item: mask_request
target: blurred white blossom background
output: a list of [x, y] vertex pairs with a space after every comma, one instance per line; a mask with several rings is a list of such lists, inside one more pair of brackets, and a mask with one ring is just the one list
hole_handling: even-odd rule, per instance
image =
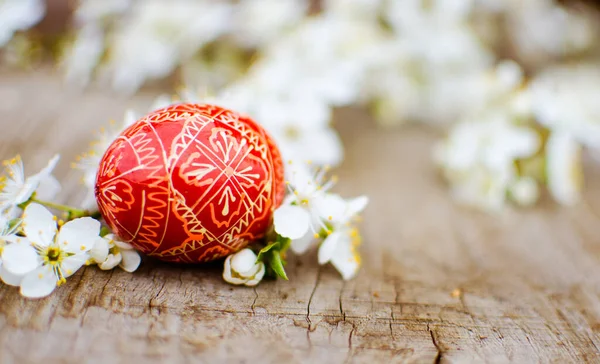
[[[600, 147], [600, 71], [598, 64], [600, 25], [598, 12], [590, 5], [573, 1], [568, 4], [550, 0], [228, 0], [80, 0], [72, 2], [70, 21], [64, 27], [64, 35], [43, 44], [52, 51], [66, 80], [76, 88], [96, 84], [129, 96], [146, 85], [167, 80], [177, 88], [176, 96], [160, 96], [153, 108], [177, 101], [212, 101], [248, 114], [265, 126], [277, 141], [286, 159], [311, 162], [315, 167], [336, 166], [343, 158], [343, 147], [331, 123], [333, 109], [356, 104], [369, 109], [380, 127], [393, 127], [408, 123], [426, 123], [442, 129], [448, 135], [432, 151], [433, 158], [449, 186], [449, 194], [461, 203], [488, 211], [499, 211], [509, 203], [525, 206], [534, 204], [546, 189], [559, 204], [570, 205], [580, 201], [583, 184], [582, 154], [597, 154]], [[14, 65], [30, 64], [41, 39], [34, 29], [54, 0], [0, 0], [0, 51], [5, 61]], [[106, 129], [92, 150], [75, 163], [91, 188], [98, 160], [113, 137], [140, 115], [130, 111], [123, 122]]]

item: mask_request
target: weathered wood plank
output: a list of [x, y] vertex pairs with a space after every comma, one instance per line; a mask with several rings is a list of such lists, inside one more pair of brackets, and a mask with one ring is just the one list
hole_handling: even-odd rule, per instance
[[[360, 110], [344, 110], [335, 118], [347, 148], [347, 159], [339, 171], [341, 182], [337, 191], [350, 196], [367, 193], [372, 201], [364, 215], [364, 268], [355, 280], [343, 283], [331, 267], [317, 267], [315, 253], [291, 260], [289, 270], [290, 282], [266, 281], [255, 289], [232, 287], [222, 282], [220, 264], [181, 267], [146, 259], [139, 271], [132, 275], [121, 271], [104, 272], [92, 267], [83, 269], [50, 297], [36, 302], [22, 299], [14, 288], [0, 287], [0, 362], [128, 361], [139, 357], [151, 362], [224, 361], [333, 362], [600, 362], [600, 224], [600, 168], [589, 165], [585, 204], [575, 208], [560, 208], [545, 200], [536, 208], [490, 216], [458, 208], [451, 201], [429, 160], [435, 132], [421, 128], [377, 130]], [[0, 156], [7, 157], [19, 152], [34, 171], [56, 151], [64, 155], [57, 174], [67, 177], [63, 197], [68, 202], [80, 197], [76, 174], [69, 170], [68, 163], [93, 136], [89, 133], [110, 119], [120, 119], [126, 105], [147, 106], [152, 98], [144, 94], [128, 102], [98, 91], [76, 92], [63, 89], [57, 78], [44, 72], [27, 75], [0, 72]]]

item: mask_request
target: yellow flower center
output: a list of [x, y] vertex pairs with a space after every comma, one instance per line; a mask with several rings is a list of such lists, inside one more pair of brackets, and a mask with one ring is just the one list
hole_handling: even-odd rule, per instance
[[114, 245], [114, 241], [110, 241], [111, 245], [109, 249], [109, 254], [111, 254], [115, 256], [120, 253], [120, 249], [115, 243]]
[[42, 254], [45, 263], [55, 265], [57, 265], [61, 263], [65, 256], [65, 254], [59, 247], [55, 246], [50, 246], [45, 249]]

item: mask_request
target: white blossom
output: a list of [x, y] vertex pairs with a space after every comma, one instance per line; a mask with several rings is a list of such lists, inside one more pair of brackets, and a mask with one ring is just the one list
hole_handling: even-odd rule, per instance
[[306, 251], [314, 239], [318, 237], [322, 229], [326, 229], [323, 212], [327, 201], [327, 191], [333, 186], [334, 180], [323, 181], [327, 169], [322, 169], [315, 175], [307, 168], [302, 165], [289, 165], [287, 183], [291, 193], [286, 196], [282, 205], [274, 211], [274, 230], [280, 235], [292, 240], [291, 247], [293, 251], [300, 254]]
[[572, 205], [580, 200], [583, 183], [583, 175], [581, 155], [581, 146], [570, 135], [562, 133], [554, 133], [549, 138], [546, 144], [546, 171], [548, 188], [553, 198], [558, 202], [565, 205]]
[[372, 47], [378, 56], [372, 60], [363, 92], [362, 98], [374, 106], [375, 115], [382, 124], [396, 124], [404, 121], [451, 122], [464, 115], [474, 104], [474, 98], [480, 97], [482, 77], [492, 66], [494, 58], [490, 50], [486, 48], [467, 21], [471, 8], [470, 1], [457, 0], [437, 1], [425, 6], [422, 1], [387, 1], [384, 16], [392, 26], [393, 32], [389, 38]]
[[376, 24], [383, 10], [382, 6], [385, 0], [325, 0], [321, 2], [324, 12], [333, 14], [337, 17], [341, 17], [360, 20], [365, 19]]
[[285, 160], [299, 160], [310, 161], [316, 165], [321, 166], [330, 165], [334, 166], [340, 164], [343, 158], [343, 148], [337, 132], [330, 126], [331, 112], [330, 108], [320, 100], [309, 96], [298, 95], [284, 99], [276, 98], [258, 100], [254, 107], [254, 113], [250, 114], [266, 128], [269, 133], [273, 136]]
[[600, 148], [600, 92], [600, 67], [595, 65], [582, 64], [575, 66], [566, 66], [552, 67], [542, 72], [535, 77], [528, 89], [531, 96], [533, 113], [537, 121], [552, 132], [565, 133], [570, 135], [578, 142], [589, 148]]
[[129, 9], [130, 9], [132, 1], [130, 0], [104, 0], [100, 1], [94, 0], [79, 0], [78, 5], [74, 13], [74, 17], [77, 23], [84, 24], [97, 23], [110, 17], [122, 14]]
[[551, 59], [557, 57], [575, 54], [587, 50], [596, 44], [598, 39], [597, 34], [598, 29], [597, 20], [592, 11], [583, 11], [559, 5], [555, 0], [536, 0], [520, 1], [510, 1], [506, 9], [506, 27], [513, 45], [521, 59], [531, 64], [538, 65]]
[[505, 204], [507, 192], [520, 180], [514, 163], [520, 159], [525, 159], [532, 156], [539, 150], [541, 141], [536, 131], [528, 127], [514, 124], [505, 114], [497, 113], [491, 113], [486, 119], [478, 120], [464, 121], [454, 126], [445, 141], [436, 148], [434, 156], [444, 175], [450, 184], [453, 197], [460, 202], [464, 204], [492, 211], [501, 209]]
[[44, 16], [46, 9], [44, 0], [0, 0], [0, 48], [6, 44], [12, 37], [15, 32], [28, 29], [40, 21]]
[[246, 47], [256, 47], [268, 44], [287, 30], [293, 29], [299, 22], [303, 18], [308, 7], [308, 2], [305, 0], [242, 0], [236, 5], [232, 22], [232, 33], [237, 42]]
[[90, 251], [90, 256], [100, 269], [105, 270], [110, 270], [118, 266], [122, 269], [128, 272], [134, 272], [139, 266], [141, 262], [141, 258], [139, 254], [131, 245], [120, 240], [113, 234], [108, 234], [95, 242], [94, 246]]
[[336, 195], [330, 195], [324, 212], [329, 214], [328, 218], [329, 228], [328, 236], [324, 239], [319, 248], [318, 259], [320, 264], [325, 264], [329, 262], [337, 269], [345, 280], [353, 278], [359, 269], [361, 260], [357, 248], [361, 241], [360, 235], [357, 228], [352, 223], [357, 219], [357, 215], [365, 208], [368, 202], [368, 198], [364, 196], [346, 201]]
[[272, 43], [265, 51], [262, 58], [253, 65], [248, 74], [249, 79], [269, 94], [287, 98], [292, 91], [294, 95], [303, 94], [319, 99], [332, 106], [350, 105], [357, 100], [371, 58], [377, 55], [372, 48], [383, 36], [382, 30], [371, 22], [361, 21], [336, 16], [332, 14], [323, 14], [308, 19], [292, 32]]
[[82, 27], [77, 33], [74, 41], [65, 52], [61, 60], [61, 64], [67, 83], [81, 87], [86, 86], [91, 80], [92, 75], [104, 52], [105, 43], [105, 35], [102, 29], [95, 23], [90, 23]]
[[131, 16], [121, 20], [108, 41], [110, 45], [110, 56], [103, 70], [104, 76], [116, 90], [131, 93], [138, 89], [146, 80], [166, 77], [183, 61], [192, 57], [202, 46], [223, 34], [227, 31], [230, 23], [231, 9], [229, 4], [222, 2], [217, 3], [207, 0], [192, 2], [185, 0], [178, 0], [167, 2], [160, 0], [150, 0], [134, 3], [130, 12]]
[[12, 221], [12, 226], [10, 221], [7, 216], [0, 214], [0, 277], [6, 284], [13, 285], [18, 285], [20, 278], [14, 275], [7, 271], [2, 263], [2, 254], [5, 247], [9, 244], [13, 243], [15, 244], [20, 243], [21, 238], [19, 238], [16, 234], [20, 226], [20, 220]]
[[100, 225], [98, 221], [88, 217], [79, 218], [68, 222], [58, 230], [56, 217], [44, 207], [35, 203], [30, 203], [24, 211], [22, 228], [26, 236], [21, 242], [7, 245], [2, 252], [3, 267], [11, 274], [20, 279], [20, 291], [23, 296], [37, 298], [49, 295], [57, 285], [63, 284], [69, 276], [73, 275], [89, 258], [89, 252], [99, 237]]
[[538, 184], [536, 180], [532, 177], [525, 176], [517, 179], [510, 187], [510, 192], [512, 200], [518, 204], [522, 206], [530, 206], [537, 202], [540, 193]]
[[466, 22], [473, 7], [473, 0], [439, 0], [427, 2], [420, 0], [404, 0], [402, 1], [389, 1], [384, 12], [385, 17], [396, 30], [403, 32], [417, 32], [431, 26], [438, 28], [449, 26], [454, 26]]
[[5, 175], [0, 178], [0, 211], [4, 212], [15, 209], [19, 205], [29, 201], [34, 193], [38, 199], [47, 201], [53, 199], [60, 190], [60, 184], [56, 178], [51, 174], [60, 159], [60, 155], [55, 155], [41, 171], [33, 175], [26, 178], [24, 172], [24, 167], [21, 157], [17, 156], [10, 160], [6, 160], [2, 163], [5, 169]]
[[256, 286], [261, 281], [265, 273], [265, 266], [263, 262], [257, 262], [257, 255], [250, 249], [246, 248], [227, 257], [224, 264], [223, 279], [227, 282], [236, 285]]

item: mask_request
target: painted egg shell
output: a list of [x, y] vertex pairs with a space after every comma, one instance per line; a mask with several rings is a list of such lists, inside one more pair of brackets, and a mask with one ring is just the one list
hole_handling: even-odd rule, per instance
[[95, 194], [100, 211], [106, 222], [116, 234], [142, 252], [166, 261], [193, 263], [208, 261], [226, 256], [243, 248], [252, 241], [263, 237], [270, 225], [274, 209], [280, 205], [284, 196], [283, 164], [278, 148], [262, 127], [245, 115], [215, 105], [186, 103], [173, 105], [153, 112], [137, 121], [123, 132], [110, 146], [102, 158], [97, 176]]

